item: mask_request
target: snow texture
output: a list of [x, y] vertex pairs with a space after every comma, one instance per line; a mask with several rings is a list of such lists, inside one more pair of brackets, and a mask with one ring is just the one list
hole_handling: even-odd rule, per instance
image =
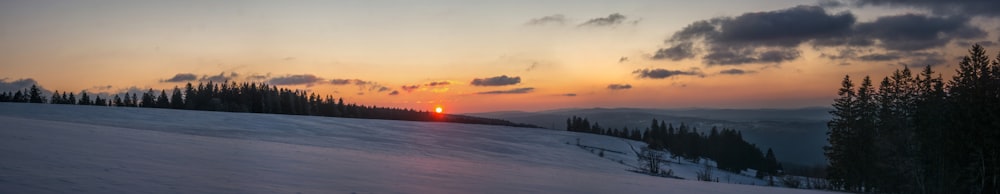
[[[480, 125], [336, 118], [305, 116], [212, 112], [159, 109], [36, 104], [0, 103], [0, 193], [823, 193], [819, 191], [695, 181], [693, 174], [701, 165], [683, 162], [666, 166], [688, 180], [655, 177], [628, 171], [636, 164], [633, 150], [645, 145], [639, 142], [598, 135], [549, 130]], [[730, 179], [747, 184], [765, 183], [747, 176], [730, 174]], [[607, 149], [603, 156], [575, 144], [578, 138], [583, 145]]]

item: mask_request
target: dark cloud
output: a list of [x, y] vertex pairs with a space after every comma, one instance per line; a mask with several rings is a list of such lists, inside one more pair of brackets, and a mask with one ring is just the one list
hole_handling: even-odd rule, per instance
[[449, 81], [438, 81], [436, 82], [431, 82], [424, 85], [430, 87], [443, 86], [449, 85], [452, 83]]
[[1000, 8], [1000, 1], [992, 0], [854, 0], [855, 3], [862, 6], [880, 6], [903, 7], [910, 7], [929, 10], [936, 14], [943, 15], [972, 15], [992, 17], [996, 17], [1000, 16], [1000, 11], [997, 10]]
[[470, 85], [477, 86], [499, 86], [512, 85], [520, 83], [521, 79], [520, 77], [509, 77], [505, 75], [500, 76], [485, 78], [477, 78], [471, 81]]
[[823, 8], [816, 6], [798, 6], [792, 8], [774, 11], [746, 13], [736, 17], [721, 17], [708, 20], [697, 21], [677, 32], [666, 42], [675, 46], [658, 50], [653, 59], [666, 59], [677, 60], [694, 57], [694, 47], [692, 42], [698, 39], [702, 39], [709, 52], [703, 57], [708, 65], [735, 65], [751, 63], [779, 63], [796, 59], [801, 55], [797, 48], [801, 44], [810, 40], [836, 37], [849, 32], [856, 19], [851, 13], [828, 14]]
[[353, 85], [357, 86], [361, 90], [366, 90], [370, 92], [383, 92], [391, 90], [390, 88], [382, 85], [378, 83], [372, 81], [368, 81], [357, 79], [342, 79], [336, 78], [338, 79], [330, 79], [328, 83], [335, 85]]
[[518, 88], [507, 90], [499, 90], [482, 92], [476, 93], [479, 94], [518, 94], [529, 93], [533, 91], [535, 89], [531, 87], [526, 87], [528, 88]]
[[858, 57], [859, 60], [866, 61], [891, 61], [899, 59], [903, 57], [898, 53], [887, 53], [885, 54], [871, 54]]
[[915, 51], [944, 46], [953, 39], [972, 39], [985, 37], [986, 33], [977, 27], [971, 26], [968, 17], [960, 17], [956, 16], [948, 17], [937, 17], [913, 14], [898, 15], [881, 17], [872, 22], [857, 24], [854, 34], [861, 36], [867, 36], [873, 39], [878, 39], [882, 47], [889, 50], [902, 51]]
[[336, 85], [350, 85], [348, 84], [363, 85], [369, 83], [369, 82], [363, 80], [357, 79], [331, 79], [330, 82], [331, 84]]
[[817, 3], [818, 6], [825, 8], [837, 8], [842, 7], [847, 5], [845, 3], [838, 0], [819, 0]]
[[594, 18], [587, 21], [583, 23], [578, 25], [579, 26], [612, 26], [621, 24], [625, 19], [626, 21], [626, 16], [623, 15], [618, 13], [613, 13], [606, 17]]
[[621, 58], [617, 61], [620, 63], [626, 62], [630, 59], [627, 57], [619, 57]]
[[736, 65], [752, 63], [779, 63], [796, 59], [801, 55], [799, 50], [792, 48], [782, 48], [763, 51], [759, 49], [745, 48], [713, 48], [709, 54], [702, 57], [707, 65]]
[[290, 75], [275, 77], [268, 80], [267, 82], [273, 85], [300, 85], [304, 84], [309, 85], [323, 81], [323, 79], [311, 74], [302, 74], [298, 75]]
[[954, 43], [960, 47], [968, 48], [975, 44], [978, 44], [985, 47], [990, 47], [998, 45], [996, 42], [992, 41], [981, 41], [977, 42], [963, 41], [957, 41]]
[[719, 29], [711, 40], [718, 46], [732, 45], [741, 46], [762, 46], [795, 47], [802, 43], [812, 39], [829, 37], [839, 35], [850, 30], [851, 26], [856, 20], [855, 16], [849, 13], [828, 14], [823, 8], [816, 6], [799, 6], [782, 10], [766, 12], [747, 13], [737, 17], [716, 20]]
[[401, 89], [409, 93], [413, 91], [414, 90], [418, 89], [421, 87], [418, 85], [412, 85], [408, 86], [404, 85], [405, 86], [401, 86]]
[[193, 81], [199, 78], [198, 77], [198, 76], [194, 74], [190, 73], [179, 73], [177, 74], [171, 78], [164, 80], [160, 80], [160, 82], [186, 82]]
[[740, 75], [747, 74], [756, 73], [755, 71], [751, 71], [739, 69], [732, 68], [734, 69], [729, 69], [723, 70], [719, 72], [720, 74], [733, 75]]
[[269, 73], [265, 75], [256, 74], [252, 74], [246, 77], [246, 79], [254, 81], [260, 81], [269, 79], [270, 75], [270, 73]]
[[209, 81], [218, 83], [221, 82], [227, 82], [234, 79], [240, 75], [234, 72], [230, 73], [228, 76], [223, 72], [219, 74], [218, 75], [208, 76], [207, 75], [203, 76], [202, 77], [202, 78], [198, 80], [204, 82], [209, 82]]
[[693, 70], [691, 71], [669, 70], [665, 69], [640, 69], [632, 72], [635, 74], [640, 78], [658, 79], [662, 79], [682, 75], [701, 75], [701, 73]]
[[399, 95], [400, 93], [400, 92], [396, 90], [394, 90], [387, 95], [391, 95], [389, 96]]
[[[855, 16], [849, 12], [829, 13], [821, 6], [797, 6], [791, 8], [773, 11], [747, 13], [734, 17], [721, 17], [693, 22], [681, 30], [676, 32], [664, 42], [670, 47], [658, 49], [653, 59], [666, 59], [677, 60], [695, 57], [698, 53], [692, 52], [700, 49], [706, 51], [702, 57], [704, 63], [710, 65], [737, 65], [755, 63], [781, 63], [801, 58], [800, 45], [810, 43], [815, 47], [881, 48], [894, 52], [912, 53], [934, 48], [939, 48], [954, 40], [971, 40], [985, 38], [988, 34], [980, 28], [970, 24], [970, 16], [932, 16], [916, 14], [908, 14], [880, 17], [870, 22], [857, 22]], [[863, 59], [858, 56], [871, 53], [861, 53], [852, 51], [838, 55], [822, 55], [830, 59], [889, 60], [889, 56], [868, 55]], [[821, 1], [820, 4], [834, 4], [839, 1]]]
[[668, 59], [676, 61], [689, 58], [693, 58], [695, 55], [692, 42], [682, 42], [668, 48], [663, 48], [658, 50], [652, 58], [653, 59]]
[[607, 89], [612, 90], [623, 90], [630, 89], [633, 87], [629, 84], [609, 84], [607, 87]]
[[561, 25], [566, 24], [568, 20], [565, 16], [560, 14], [556, 14], [556, 15], [545, 16], [540, 18], [536, 18], [532, 19], [525, 24], [527, 25], [539, 26], [542, 25]]
[[560, 96], [574, 97], [578, 95], [574, 93], [567, 93], [565, 94], [561, 94]]

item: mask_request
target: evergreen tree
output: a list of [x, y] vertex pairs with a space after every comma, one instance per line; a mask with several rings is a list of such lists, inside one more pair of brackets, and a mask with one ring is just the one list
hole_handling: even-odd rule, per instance
[[43, 103], [46, 101], [45, 100], [42, 96], [40, 89], [35, 85], [33, 84], [30, 88], [30, 92], [28, 92], [28, 102], [31, 103]]
[[184, 104], [185, 102], [185, 98], [184, 100], [181, 91], [178, 87], [175, 86], [170, 99], [170, 108], [175, 109], [182, 109], [186, 106]]
[[50, 99], [49, 103], [52, 104], [62, 104], [63, 102], [58, 90], [55, 90], [53, 93], [52, 97]]
[[95, 103], [90, 99], [90, 98], [86, 91], [81, 91], [79, 105], [91, 105]]
[[113, 106], [122, 107], [122, 106], [126, 106], [121, 98], [116, 94], [113, 99]]
[[[76, 104], [78, 103], [76, 98], [74, 94], [73, 93], [69, 93], [68, 102], [66, 103], [71, 104]], [[65, 95], [65, 92], [64, 93]]]
[[20, 102], [18, 103], [28, 102], [27, 98], [25, 96], [21, 91], [17, 91], [13, 96], [12, 98], [12, 102]]
[[860, 190], [860, 165], [856, 163], [861, 160], [855, 156], [857, 152], [850, 147], [851, 140], [855, 138], [856, 131], [854, 128], [858, 119], [857, 110], [857, 97], [854, 89], [854, 85], [849, 76], [845, 76], [842, 82], [842, 86], [838, 92], [839, 97], [835, 100], [833, 106], [834, 110], [830, 112], [833, 116], [832, 120], [827, 124], [829, 129], [827, 141], [831, 144], [824, 147], [824, 153], [828, 159], [830, 165], [827, 170], [828, 178], [833, 186], [839, 188], [849, 191], [856, 192]]
[[156, 99], [156, 104], [153, 106], [156, 108], [170, 108], [170, 104], [169, 99], [166, 94], [165, 90], [162, 90], [161, 88], [161, 92], [159, 95]]

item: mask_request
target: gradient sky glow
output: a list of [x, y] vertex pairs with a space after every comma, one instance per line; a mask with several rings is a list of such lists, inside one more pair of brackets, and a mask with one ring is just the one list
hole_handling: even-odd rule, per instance
[[[956, 3], [954, 12], [933, 9], [937, 4], [866, 4], [867, 0], [831, 1], [571, 1], [186, 1], [115, 1], [7, 0], [0, 2], [0, 77], [4, 83], [31, 77], [48, 90], [117, 93], [132, 89], [171, 89], [184, 83], [167, 81], [180, 74], [195, 74], [195, 82], [213, 77], [238, 81], [261, 81], [337, 97], [363, 104], [432, 110], [437, 104], [454, 113], [511, 110], [531, 111], [575, 107], [636, 107], [659, 108], [700, 107], [744, 108], [785, 108], [830, 105], [843, 75], [880, 77], [903, 65], [920, 66], [932, 64], [949, 79], [959, 56], [963, 56], [970, 43], [981, 42], [993, 56], [997, 49], [1000, 14], [969, 12]], [[669, 41], [677, 33], [695, 22], [715, 18], [733, 18], [752, 12], [780, 12], [820, 5], [828, 15], [852, 14], [856, 31], [874, 33], [849, 35], [877, 40], [871, 45], [815, 46], [826, 36], [804, 35], [805, 42], [791, 46], [761, 47], [771, 40], [742, 40], [759, 52], [770, 50], [798, 51], [798, 56], [783, 61], [712, 65], [703, 57], [711, 53], [710, 49], [729, 40], [693, 39], [695, 56], [676, 60], [655, 58], [657, 51], [681, 43]], [[860, 23], [874, 23], [881, 18], [907, 14], [949, 21], [936, 27], [946, 30], [906, 40], [926, 41], [929, 46], [902, 49], [884, 44], [887, 39], [875, 30], [863, 31]], [[473, 80], [505, 76], [520, 79], [516, 84], [473, 85]], [[661, 69], [683, 73], [661, 79], [643, 78], [637, 71]], [[878, 27], [892, 28], [903, 21], [886, 19]], [[845, 49], [855, 51], [856, 55], [841, 55]]]

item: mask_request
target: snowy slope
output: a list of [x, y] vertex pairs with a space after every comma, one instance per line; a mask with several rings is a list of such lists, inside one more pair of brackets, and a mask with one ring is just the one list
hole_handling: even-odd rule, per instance
[[[642, 144], [610, 137], [560, 131], [479, 125], [354, 119], [300, 116], [64, 105], [0, 103], [0, 193], [329, 193], [673, 193], [819, 193], [817, 191], [706, 182], [654, 177], [626, 171], [636, 162], [629, 150]], [[603, 158], [574, 144], [578, 138], [583, 144], [619, 151], [625, 154], [607, 152]]]

